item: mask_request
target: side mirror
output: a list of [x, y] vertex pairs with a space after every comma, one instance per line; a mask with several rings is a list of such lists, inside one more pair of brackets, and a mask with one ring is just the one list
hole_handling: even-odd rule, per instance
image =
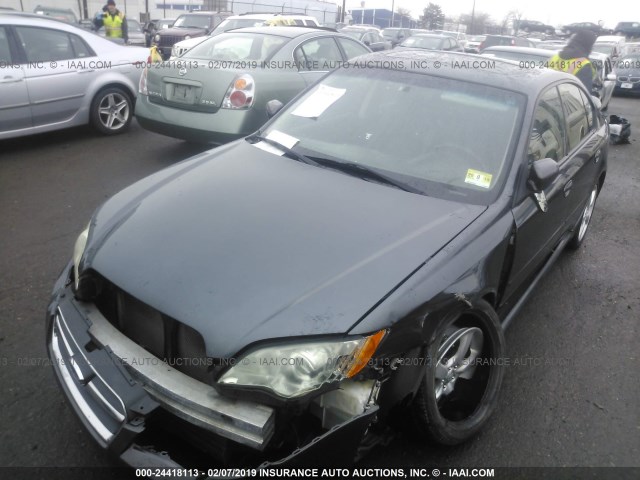
[[594, 105], [598, 110], [601, 110], [602, 108], [602, 104], [599, 98], [592, 95], [591, 98]]
[[530, 184], [535, 191], [542, 191], [553, 182], [553, 181], [559, 174], [559, 168], [557, 162], [553, 159], [549, 158], [545, 158], [533, 162], [529, 176], [529, 180]]
[[610, 73], [606, 76], [606, 80], [612, 81], [616, 81], [617, 79], [617, 77], [615, 73]]
[[366, 46], [370, 46], [370, 41], [366, 40], [363, 42]]
[[284, 104], [280, 101], [276, 99], [275, 99], [268, 101], [266, 105], [266, 111], [268, 118], [272, 118], [274, 116], [283, 108]]

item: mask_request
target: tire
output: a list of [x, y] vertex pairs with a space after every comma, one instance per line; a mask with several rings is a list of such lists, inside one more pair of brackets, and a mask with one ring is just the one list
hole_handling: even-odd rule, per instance
[[595, 205], [598, 194], [598, 183], [596, 183], [591, 191], [581, 215], [574, 234], [570, 241], [568, 242], [567, 247], [572, 250], [578, 250], [584, 241], [588, 229]]
[[111, 87], [100, 91], [94, 98], [91, 105], [90, 114], [90, 121], [94, 128], [103, 134], [108, 135], [113, 135], [122, 133], [129, 128], [133, 115], [133, 103], [128, 93], [124, 90], [117, 87]]
[[427, 360], [423, 380], [418, 392], [411, 405], [412, 427], [421, 438], [440, 445], [454, 445], [462, 443], [476, 435], [487, 422], [497, 404], [498, 395], [504, 374], [505, 341], [499, 318], [489, 303], [480, 299], [458, 317], [443, 319], [431, 328], [427, 350]]

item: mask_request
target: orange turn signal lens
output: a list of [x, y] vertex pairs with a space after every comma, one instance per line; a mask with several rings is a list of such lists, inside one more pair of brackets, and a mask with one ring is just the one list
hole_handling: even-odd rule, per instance
[[349, 370], [346, 375], [347, 378], [351, 378], [361, 371], [367, 364], [375, 352], [386, 333], [386, 330], [381, 330], [376, 333], [368, 337], [362, 346], [354, 353], [354, 357], [351, 368]]
[[240, 78], [236, 80], [234, 84], [234, 88], [238, 90], [244, 90], [247, 86], [247, 82], [245, 79], [241, 78]]

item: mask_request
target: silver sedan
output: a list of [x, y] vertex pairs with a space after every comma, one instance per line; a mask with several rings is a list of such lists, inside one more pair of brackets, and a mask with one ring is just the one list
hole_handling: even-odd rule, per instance
[[144, 48], [118, 46], [90, 32], [62, 22], [33, 15], [7, 12], [1, 12], [0, 17], [0, 139], [12, 138], [90, 123], [101, 132], [108, 135], [123, 132], [130, 125], [140, 75], [148, 57], [148, 50]]

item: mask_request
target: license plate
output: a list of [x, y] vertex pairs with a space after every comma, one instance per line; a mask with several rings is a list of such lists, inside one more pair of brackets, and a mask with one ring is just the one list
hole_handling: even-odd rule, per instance
[[179, 100], [186, 101], [188, 96], [190, 87], [186, 85], [176, 85], [175, 88], [174, 93], [174, 97]]
[[629, 89], [633, 88], [633, 83], [622, 83], [621, 86], [621, 88], [624, 88]]

